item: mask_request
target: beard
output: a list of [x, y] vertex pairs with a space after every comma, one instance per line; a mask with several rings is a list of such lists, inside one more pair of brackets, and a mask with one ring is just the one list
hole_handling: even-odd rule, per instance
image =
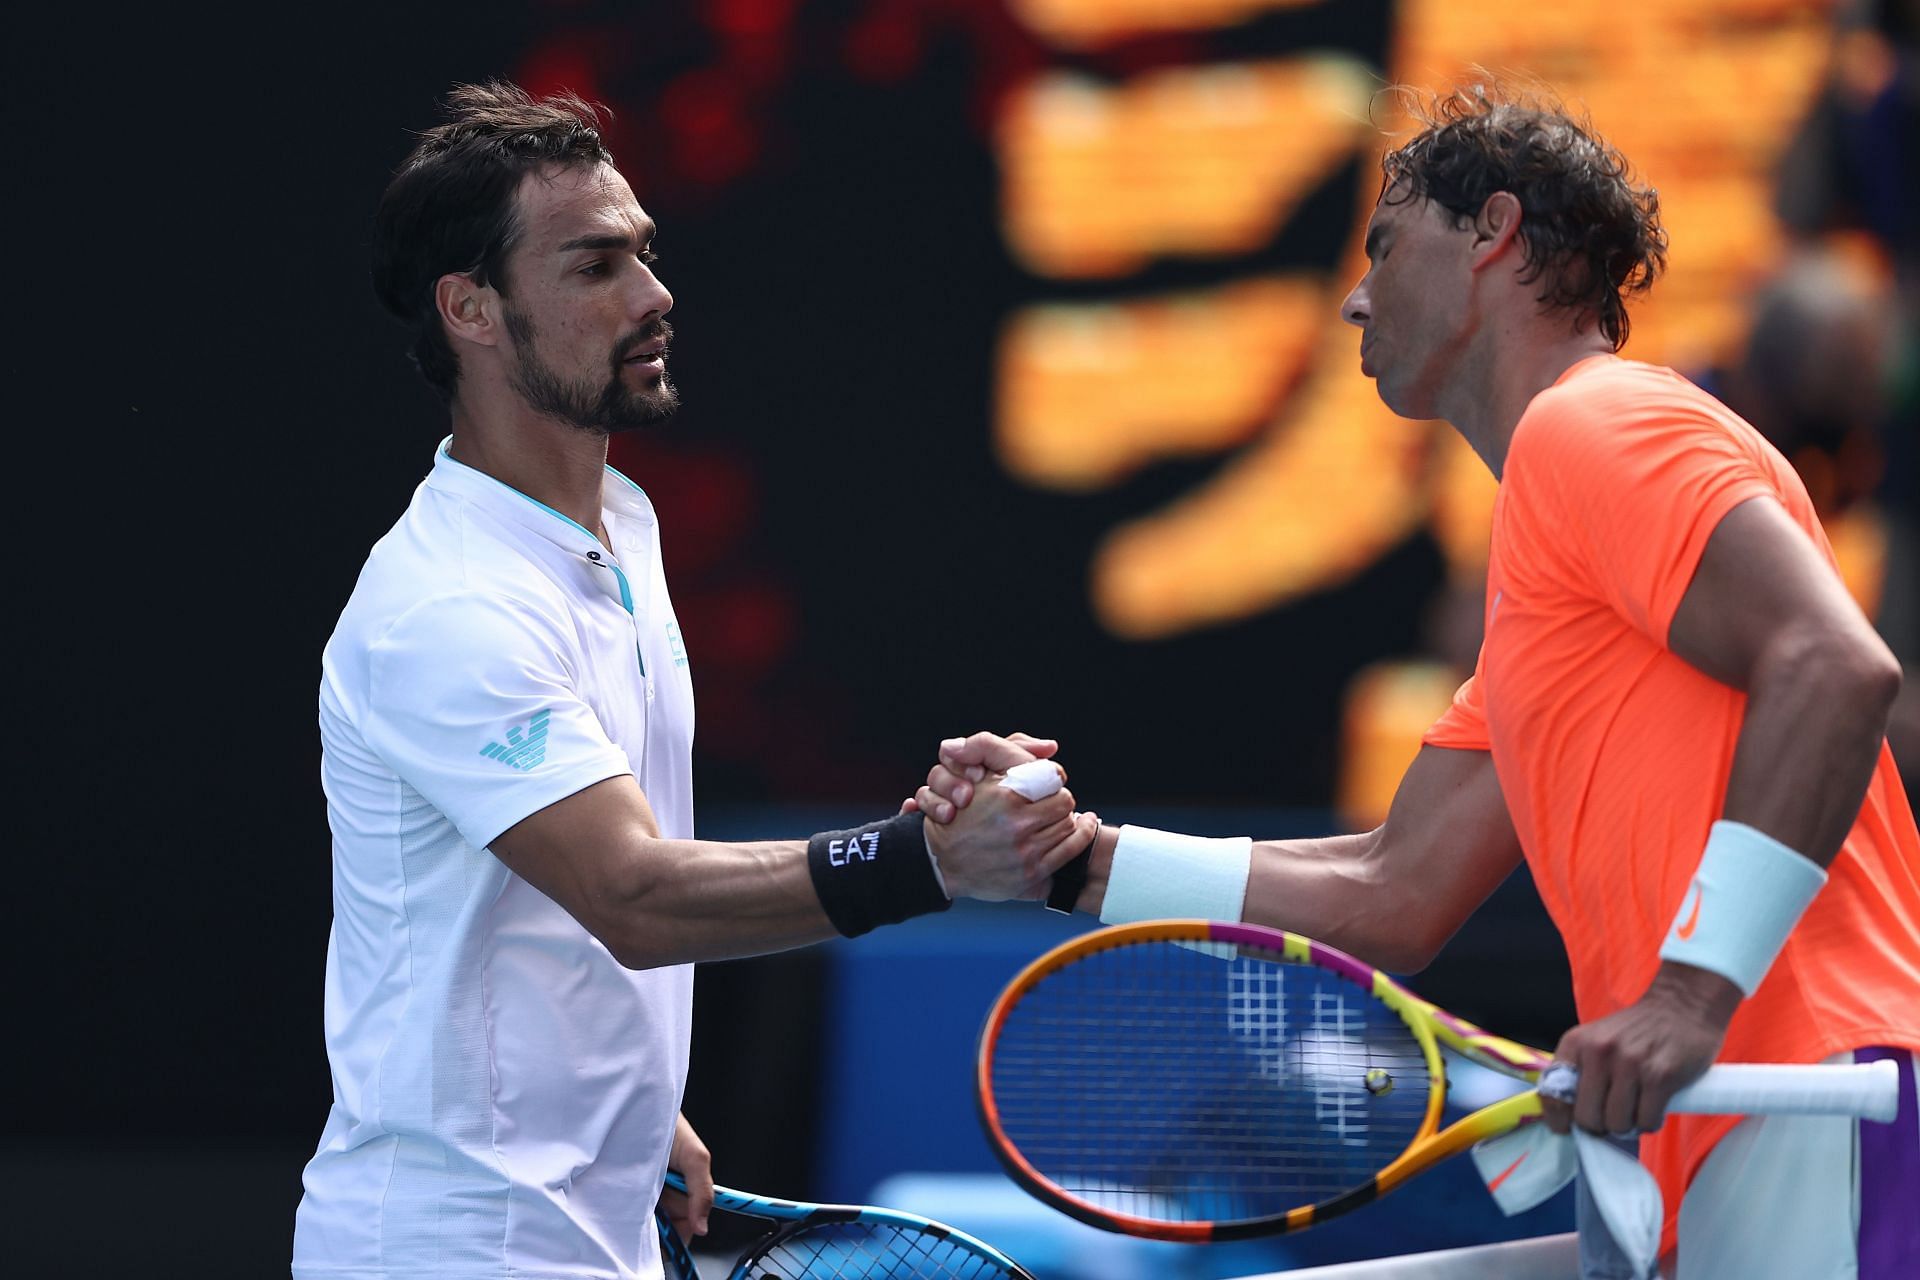
[[587, 379], [570, 380], [561, 376], [541, 359], [536, 348], [536, 330], [530, 318], [509, 308], [503, 318], [517, 350], [511, 384], [533, 410], [593, 434], [610, 435], [654, 424], [671, 416], [679, 406], [679, 395], [664, 371], [656, 381], [637, 390], [627, 387], [624, 360], [638, 348], [654, 341], [670, 342], [673, 329], [661, 319], [622, 340], [612, 352], [606, 381], [597, 386]]

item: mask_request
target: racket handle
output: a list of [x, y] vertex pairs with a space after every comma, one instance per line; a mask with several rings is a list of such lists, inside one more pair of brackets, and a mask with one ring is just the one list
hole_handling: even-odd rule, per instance
[[1894, 1120], [1899, 1101], [1897, 1066], [1889, 1059], [1849, 1065], [1738, 1064], [1716, 1065], [1672, 1097], [1667, 1110], [1683, 1114], [1764, 1114], [1849, 1115], [1883, 1123]]

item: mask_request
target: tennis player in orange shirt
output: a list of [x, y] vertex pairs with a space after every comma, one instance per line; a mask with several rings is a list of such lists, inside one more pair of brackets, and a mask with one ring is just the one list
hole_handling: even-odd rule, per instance
[[[1883, 735], [1902, 671], [1845, 591], [1807, 494], [1790, 465], [1745, 422], [1672, 371], [1623, 359], [1627, 297], [1650, 288], [1666, 257], [1655, 192], [1633, 185], [1624, 157], [1557, 104], [1478, 87], [1414, 104], [1425, 128], [1384, 158], [1384, 183], [1365, 238], [1369, 269], [1341, 306], [1361, 332], [1361, 367], [1397, 414], [1452, 423], [1498, 478], [1481, 659], [1403, 778], [1384, 825], [1366, 834], [1291, 841], [1205, 840], [1135, 827], [1103, 826], [1085, 860], [1055, 878], [1055, 901], [1116, 921], [1160, 917], [1242, 918], [1309, 934], [1398, 973], [1419, 971], [1524, 856], [1569, 950], [1580, 1019], [1555, 1052], [1582, 1073], [1574, 1104], [1548, 1103], [1550, 1126], [1634, 1135], [1665, 1196], [1667, 1272], [1684, 1277], [1920, 1277], [1920, 1132], [1913, 1066], [1920, 1039], [1920, 837]], [[1844, 1062], [1897, 1059], [1903, 1102], [1892, 1126], [1829, 1118], [1666, 1118], [1668, 1098], [1715, 1061]], [[915, 802], [936, 821], [953, 821], [984, 777], [1026, 760], [1025, 740], [984, 735], [950, 742]], [[1612, 1275], [1598, 1249], [1587, 1274]]]

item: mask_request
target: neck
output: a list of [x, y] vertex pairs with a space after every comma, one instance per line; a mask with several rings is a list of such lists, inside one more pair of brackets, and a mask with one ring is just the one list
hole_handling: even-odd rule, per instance
[[452, 412], [452, 441], [448, 450], [453, 459], [484, 473], [572, 519], [606, 543], [608, 537], [602, 525], [603, 491], [609, 438], [545, 416], [529, 413], [516, 395], [505, 391], [487, 398], [487, 404], [512, 406], [503, 412], [484, 412], [464, 396], [456, 398]]
[[1555, 331], [1548, 336], [1515, 324], [1487, 334], [1479, 353], [1462, 361], [1462, 373], [1440, 405], [1439, 415], [1455, 427], [1497, 478], [1501, 478], [1514, 430], [1534, 397], [1552, 385], [1578, 361], [1613, 351], [1611, 343], [1595, 329]]

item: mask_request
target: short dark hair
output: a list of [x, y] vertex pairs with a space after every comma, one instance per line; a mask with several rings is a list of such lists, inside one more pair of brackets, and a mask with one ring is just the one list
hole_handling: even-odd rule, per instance
[[383, 306], [412, 330], [411, 355], [423, 376], [446, 401], [452, 398], [459, 374], [459, 359], [447, 339], [434, 302], [435, 284], [444, 274], [462, 272], [505, 293], [504, 263], [521, 233], [514, 196], [526, 174], [551, 166], [588, 166], [613, 162], [600, 134], [606, 111], [567, 91], [536, 100], [520, 87], [497, 80], [477, 85], [456, 85], [444, 100], [446, 122], [424, 132], [387, 187], [375, 218], [372, 252], [372, 284]]
[[[1528, 269], [1522, 283], [1544, 282], [1539, 301], [1550, 309], [1571, 309], [1592, 320], [1619, 351], [1630, 332], [1625, 298], [1647, 291], [1665, 266], [1667, 239], [1660, 222], [1657, 190], [1634, 185], [1625, 156], [1545, 91], [1496, 83], [1461, 86], [1448, 93], [1431, 95], [1404, 88], [1392, 91], [1421, 128], [1413, 138], [1382, 156], [1383, 200], [1429, 199], [1452, 214], [1457, 226], [1475, 218], [1491, 195], [1504, 191], [1516, 196], [1524, 213], [1519, 230]], [[1393, 198], [1394, 187], [1404, 185], [1405, 196]]]

